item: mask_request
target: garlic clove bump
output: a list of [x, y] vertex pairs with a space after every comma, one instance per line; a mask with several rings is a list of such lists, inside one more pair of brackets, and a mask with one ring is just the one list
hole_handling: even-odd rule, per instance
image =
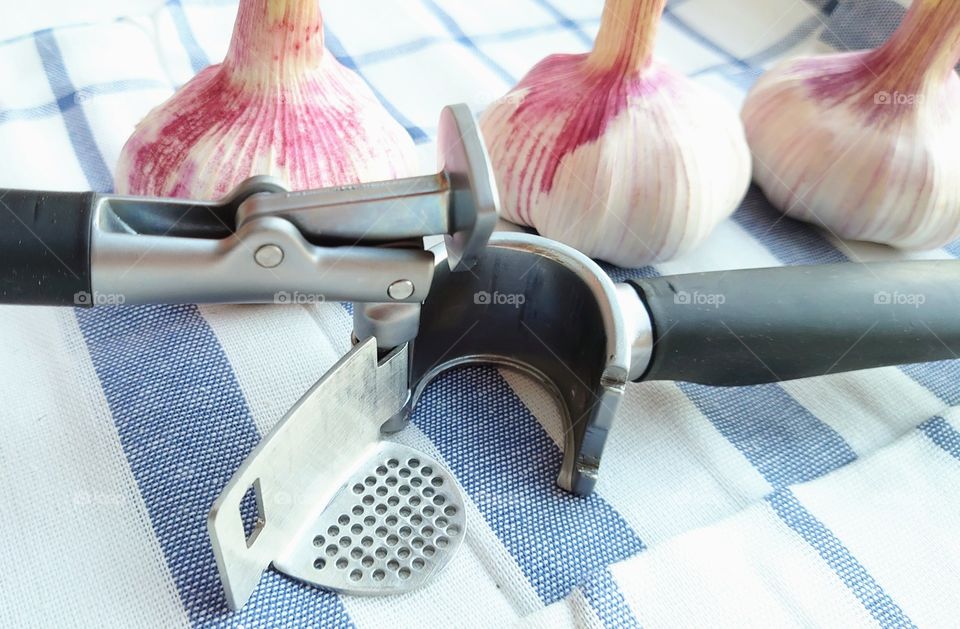
[[634, 267], [676, 257], [702, 242], [720, 221], [731, 215], [745, 194], [750, 181], [750, 156], [737, 112], [719, 96], [652, 59], [653, 42], [666, 0], [607, 0], [594, 50], [584, 55], [553, 55], [543, 60], [507, 95], [491, 105], [480, 118], [500, 190], [503, 216], [511, 221], [536, 228], [543, 235], [573, 246], [589, 255], [621, 266]]
[[298, 190], [410, 176], [416, 173], [418, 160], [410, 135], [390, 116], [364, 81], [325, 49], [322, 18], [318, 0], [241, 0], [232, 40], [223, 63], [206, 68], [143, 119], [122, 149], [114, 183], [118, 193], [210, 199], [220, 198], [245, 179], [254, 175], [272, 175], [286, 182], [291, 189]]
[[762, 77], [747, 96], [742, 113], [755, 165], [754, 178], [774, 206], [790, 216], [823, 226], [841, 238], [883, 243], [906, 249], [934, 249], [960, 237], [960, 79], [953, 68], [960, 59], [960, 3], [955, 0], [916, 0], [898, 30], [883, 47], [869, 51], [807, 57], [783, 62]]

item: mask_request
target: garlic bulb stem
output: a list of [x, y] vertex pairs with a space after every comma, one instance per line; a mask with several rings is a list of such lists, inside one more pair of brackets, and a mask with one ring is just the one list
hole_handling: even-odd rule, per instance
[[[814, 96], [828, 102], [850, 102], [866, 113], [870, 122], [891, 123], [903, 116], [916, 114], [915, 102], [921, 98], [932, 98], [942, 91], [955, 66], [960, 62], [960, 0], [915, 0], [898, 29], [884, 45], [872, 51], [835, 56], [829, 64], [821, 58], [813, 58], [797, 63], [797, 69], [802, 72], [810, 71], [814, 76], [809, 81]], [[896, 96], [892, 102], [885, 101]]]
[[236, 24], [228, 51], [223, 63], [223, 67], [239, 79], [272, 83], [280, 83], [288, 76], [302, 73], [305, 68], [317, 66], [325, 55], [322, 14], [317, 0], [247, 0], [240, 3]]
[[653, 50], [660, 19], [666, 4], [666, 0], [606, 0], [600, 27], [593, 51], [589, 54], [588, 61], [594, 67], [604, 69], [617, 69], [622, 72], [641, 71], [650, 67], [653, 62]]
[[877, 75], [875, 80], [879, 89], [893, 85], [919, 94], [930, 88], [942, 86], [944, 80], [960, 61], [960, 3], [956, 0], [917, 0], [912, 6], [898, 29], [885, 45], [873, 52], [867, 59], [867, 64]]

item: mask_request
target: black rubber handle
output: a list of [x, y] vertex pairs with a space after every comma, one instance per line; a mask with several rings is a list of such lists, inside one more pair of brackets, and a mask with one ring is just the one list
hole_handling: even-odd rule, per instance
[[887, 263], [830, 265], [716, 272], [631, 281], [648, 307], [653, 324], [655, 342], [651, 364], [641, 380], [673, 380], [720, 386], [749, 385], [885, 366], [960, 358], [960, 261], [919, 261]]
[[89, 306], [92, 302], [90, 255], [91, 223], [96, 194], [91, 192], [82, 193], [17, 190], [0, 190], [0, 303], [34, 305], [72, 305]]

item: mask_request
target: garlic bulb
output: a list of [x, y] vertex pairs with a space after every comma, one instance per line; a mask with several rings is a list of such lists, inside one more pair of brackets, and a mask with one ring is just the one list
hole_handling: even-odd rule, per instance
[[220, 197], [251, 175], [274, 175], [296, 190], [395, 178], [416, 174], [417, 158], [412, 138], [388, 113], [360, 77], [339, 63], [325, 48], [319, 0], [241, 0], [231, 43], [224, 62], [204, 69], [168, 100], [149, 113], [122, 148], [114, 186], [119, 193], [211, 199]]
[[492, 104], [480, 119], [501, 193], [503, 215], [513, 222], [535, 227], [542, 235], [567, 243], [592, 256], [622, 266], [637, 266], [677, 256], [705, 239], [718, 222], [730, 215], [746, 193], [750, 177], [750, 156], [736, 111], [718, 96], [652, 59], [653, 42], [666, 0], [607, 0], [593, 52], [581, 55], [553, 55], [543, 60], [505, 97]]
[[960, 80], [953, 68], [960, 59], [960, 3], [956, 0], [916, 0], [896, 33], [878, 50], [788, 60], [764, 75], [749, 94], [742, 113], [755, 162], [755, 179], [774, 205], [789, 216], [823, 225], [842, 238], [874, 241], [909, 249], [934, 249], [960, 236]]

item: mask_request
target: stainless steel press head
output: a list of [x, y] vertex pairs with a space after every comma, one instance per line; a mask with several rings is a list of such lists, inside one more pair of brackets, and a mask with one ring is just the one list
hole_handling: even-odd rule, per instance
[[[325, 589], [353, 595], [382, 595], [408, 592], [426, 583], [448, 563], [463, 540], [466, 525], [463, 496], [454, 478], [442, 464], [420, 451], [381, 439], [381, 427], [403, 411], [410, 398], [406, 374], [408, 358], [406, 345], [379, 360], [375, 338], [357, 345], [311, 389], [250, 454], [213, 505], [207, 524], [228, 603], [234, 610], [244, 606], [269, 566], [290, 576]], [[257, 512], [252, 530], [245, 530], [240, 507], [252, 491]]]

